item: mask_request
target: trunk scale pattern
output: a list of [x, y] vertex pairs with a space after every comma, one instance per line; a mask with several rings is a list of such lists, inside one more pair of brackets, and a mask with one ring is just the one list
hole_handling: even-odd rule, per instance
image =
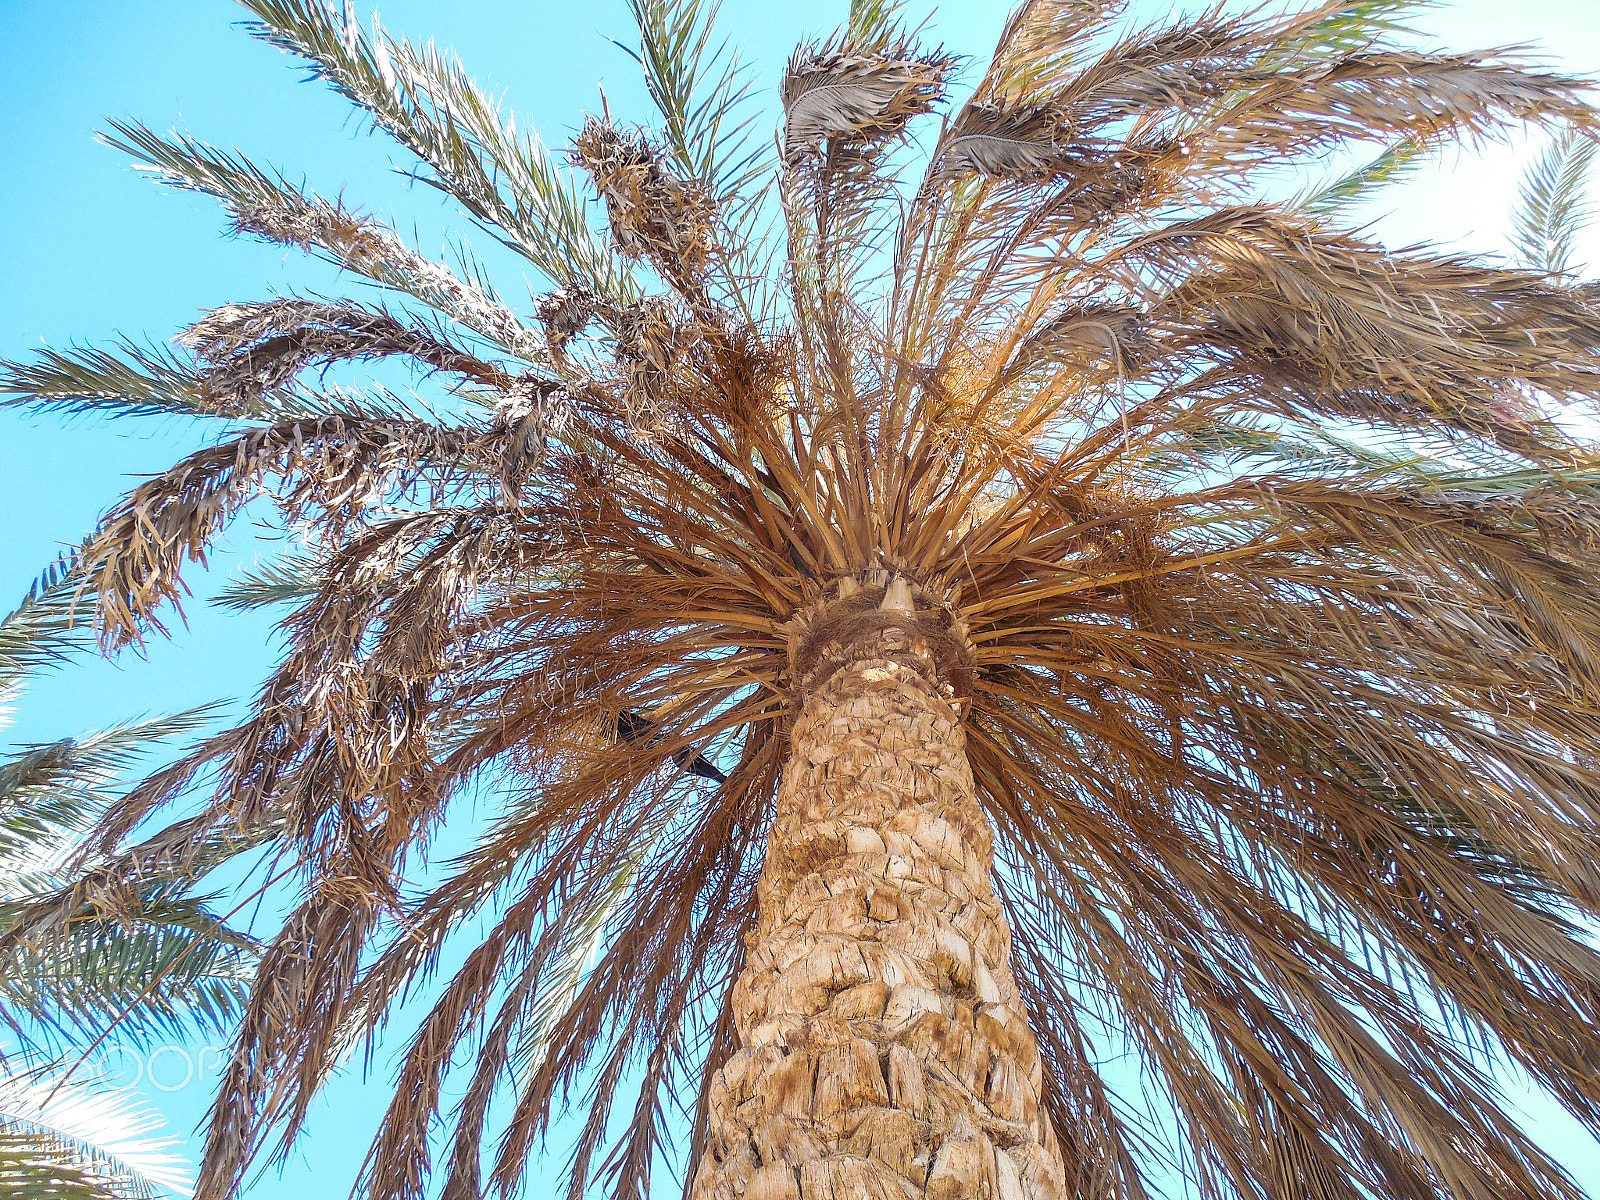
[[709, 1084], [708, 1137], [691, 1200], [1055, 1200], [1064, 1191], [1062, 1159], [1041, 1100], [1042, 1064], [1009, 964], [1011, 939], [991, 881], [992, 835], [974, 793], [957, 699], [942, 680], [905, 583], [890, 582], [881, 607], [820, 653], [820, 665], [796, 682], [806, 699], [796, 722], [758, 889], [758, 918], [731, 998], [738, 1048]]

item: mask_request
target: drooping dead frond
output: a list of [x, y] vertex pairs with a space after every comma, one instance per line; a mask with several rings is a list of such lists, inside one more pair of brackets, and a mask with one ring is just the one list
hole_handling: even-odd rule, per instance
[[[1350, 238], [1323, 234], [1262, 212], [1225, 209], [1195, 221], [1180, 223], [1133, 241], [1128, 250], [1168, 278], [1181, 279], [1156, 310], [1181, 313], [1197, 343], [1210, 345], [1231, 371], [1259, 372], [1261, 396], [1297, 396], [1318, 408], [1341, 415], [1488, 433], [1510, 451], [1540, 457], [1572, 453], [1532, 400], [1515, 391], [1514, 378], [1560, 400], [1592, 391], [1600, 368], [1600, 325], [1582, 304], [1533, 279], [1440, 258], [1399, 258]], [[1190, 238], [1206, 243], [1208, 267], [1185, 276]], [[1540, 345], [1561, 348], [1547, 357]]]
[[102, 635], [113, 646], [137, 639], [146, 621], [162, 629], [152, 613], [164, 602], [176, 602], [182, 592], [178, 571], [184, 559], [203, 562], [211, 538], [269, 476], [296, 477], [295, 485], [280, 500], [295, 517], [316, 510], [341, 514], [340, 523], [356, 520], [394, 488], [408, 489], [430, 475], [450, 472], [472, 441], [465, 432], [416, 423], [365, 421], [331, 417], [289, 422], [258, 429], [233, 442], [205, 450], [136, 489], [125, 504], [108, 516], [84, 550], [84, 570], [95, 579]]

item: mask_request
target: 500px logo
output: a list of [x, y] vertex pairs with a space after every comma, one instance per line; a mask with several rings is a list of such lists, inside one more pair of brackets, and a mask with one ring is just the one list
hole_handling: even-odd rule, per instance
[[95, 1051], [84, 1065], [86, 1073], [114, 1087], [146, 1087], [157, 1092], [170, 1093], [179, 1091], [195, 1082], [210, 1082], [227, 1059], [227, 1049], [209, 1045], [195, 1046], [161, 1044], [140, 1048], [121, 1046], [101, 1047]]

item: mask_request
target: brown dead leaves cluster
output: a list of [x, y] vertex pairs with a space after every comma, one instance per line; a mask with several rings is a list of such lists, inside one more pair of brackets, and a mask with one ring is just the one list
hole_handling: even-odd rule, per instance
[[716, 206], [697, 181], [677, 178], [662, 164], [659, 153], [642, 134], [623, 131], [606, 121], [590, 117], [573, 142], [573, 158], [591, 177], [605, 206], [612, 238], [617, 251], [629, 259], [645, 259], [682, 286], [700, 278], [712, 249]]

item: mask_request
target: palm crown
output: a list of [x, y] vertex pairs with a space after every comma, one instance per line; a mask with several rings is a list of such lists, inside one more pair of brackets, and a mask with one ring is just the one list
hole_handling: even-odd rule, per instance
[[[193, 359], [132, 345], [9, 366], [4, 386], [34, 405], [206, 414], [229, 431], [114, 508], [85, 551], [108, 648], [138, 640], [231, 515], [269, 484], [307, 551], [233, 589], [233, 603], [293, 600], [288, 650], [249, 718], [138, 788], [101, 823], [81, 881], [33, 907], [8, 938], [46, 943], [74, 907], [245, 844], [281, 843], [305, 890], [263, 961], [211, 1125], [200, 1194], [228, 1195], [258, 1153], [287, 1150], [327, 1072], [427, 976], [470, 917], [493, 917], [419, 1026], [362, 1178], [371, 1197], [421, 1196], [448, 1071], [471, 1044], [439, 1167], [449, 1197], [519, 1189], [530, 1150], [575, 1086], [591, 1105], [569, 1184], [577, 1196], [598, 1169], [617, 1195], [647, 1191], [669, 1094], [697, 1098], [687, 1180], [704, 1195], [825, 1195], [803, 1152], [734, 1134], [771, 947], [781, 871], [799, 871], [785, 799], [829, 761], [827, 689], [858, 659], [916, 671], [974, 808], [955, 861], [996, 861], [998, 1001], [971, 964], [938, 968], [945, 1022], [976, 1021], [961, 1051], [914, 1050], [928, 1081], [983, 1040], [985, 1006], [1025, 1014], [1024, 1105], [978, 1133], [939, 1098], [921, 1102], [903, 1161], [811, 1110], [816, 1154], [891, 1164], [912, 1194], [1145, 1195], [1156, 1137], [1098, 1063], [1124, 1037], [1172, 1100], [1171, 1149], [1208, 1191], [1252, 1196], [1575, 1197], [1575, 1187], [1499, 1108], [1474, 1048], [1506, 1054], [1600, 1132], [1600, 962], [1573, 922], [1599, 910], [1596, 750], [1600, 745], [1599, 463], [1545, 414], [1600, 394], [1600, 312], [1569, 278], [1377, 245], [1338, 225], [1340, 206], [1437, 145], [1531, 119], [1568, 122], [1570, 154], [1596, 126], [1588, 84], [1493, 58], [1420, 53], [1395, 25], [1408, 3], [1337, 0], [1291, 15], [1209, 13], [1142, 30], [1114, 29], [1115, 2], [1032, 0], [1014, 15], [965, 103], [944, 106], [955, 59], [919, 45], [888, 4], [856, 0], [845, 28], [789, 62], [778, 154], [769, 158], [699, 0], [632, 0], [656, 131], [589, 116], [569, 152], [584, 184], [442, 56], [307, 0], [247, 0], [259, 36], [299, 56], [417, 159], [416, 170], [549, 281], [533, 321], [519, 320], [469, 258], [456, 271], [419, 255], [390, 228], [217, 148], [123, 123], [110, 136], [169, 183], [218, 195], [239, 232], [307, 249], [384, 288], [388, 304], [291, 298], [219, 307], [181, 337]], [[455, 418], [408, 407], [382, 388], [317, 390], [306, 376], [335, 363], [395, 356], [452, 381]], [[476, 778], [502, 782], [504, 806], [431, 889], [403, 882]], [[860, 1111], [908, 1107], [894, 1000], [838, 1019], [887, 1064]], [[1375, 140], [1388, 148], [1372, 165], [1286, 200], [1296, 167]], [[222, 780], [202, 811], [152, 834], [133, 832], [210, 766]], [[621, 1080], [642, 1086], [602, 1168], [594, 1163]], [[584, 188], [599, 193], [607, 231], [594, 232]]]

